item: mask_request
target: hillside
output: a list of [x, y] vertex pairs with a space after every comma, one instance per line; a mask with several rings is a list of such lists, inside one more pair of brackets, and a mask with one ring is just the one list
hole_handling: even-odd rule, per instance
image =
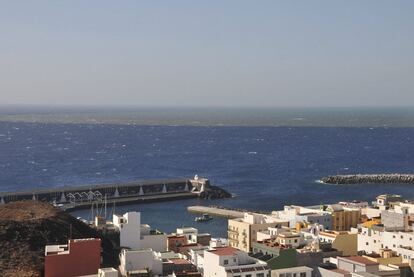
[[102, 239], [104, 266], [110, 266], [114, 265], [117, 254], [110, 240], [104, 237], [94, 229], [88, 226], [67, 213], [56, 208], [49, 204], [36, 201], [19, 201], [0, 205], [0, 272], [2, 272], [2, 276], [41, 276], [43, 272], [44, 262], [44, 250], [46, 244], [66, 244], [69, 237], [76, 239], [77, 238], [98, 237]]

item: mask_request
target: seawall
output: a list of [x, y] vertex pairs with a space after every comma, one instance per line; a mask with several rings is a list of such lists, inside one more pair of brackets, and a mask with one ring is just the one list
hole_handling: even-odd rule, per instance
[[370, 183], [377, 184], [414, 184], [414, 174], [400, 174], [394, 173], [396, 174], [365, 174], [343, 175], [336, 175], [324, 177], [320, 180], [324, 183], [331, 184], [366, 184]]
[[99, 184], [79, 186], [71, 186], [47, 189], [15, 192], [0, 192], [0, 204], [23, 200], [38, 200], [44, 202], [48, 202], [67, 210], [81, 209], [91, 207], [92, 204], [110, 204], [125, 205], [131, 203], [142, 203], [168, 201], [181, 199], [194, 198], [210, 199], [231, 197], [231, 194], [219, 187], [210, 185], [209, 180], [197, 176], [193, 179], [176, 179], [145, 181], [139, 181], [127, 183], [103, 184]]

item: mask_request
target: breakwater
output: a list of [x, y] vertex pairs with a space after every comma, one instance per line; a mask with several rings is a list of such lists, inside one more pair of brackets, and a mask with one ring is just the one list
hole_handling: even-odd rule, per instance
[[93, 204], [105, 203], [122, 205], [132, 203], [166, 201], [190, 198], [201, 198], [206, 199], [231, 197], [230, 193], [219, 187], [210, 185], [210, 180], [196, 176], [192, 179], [177, 179], [146, 181], [139, 181], [127, 183], [103, 184], [63, 187], [47, 189], [16, 192], [0, 192], [0, 204], [23, 200], [36, 200], [51, 203], [66, 210], [80, 209], [89, 207]]
[[228, 218], [243, 218], [244, 216], [244, 212], [238, 211], [232, 209], [224, 208], [213, 207], [199, 206], [190, 206], [187, 208], [188, 212], [202, 214], [207, 214], [215, 216], [223, 217]]
[[343, 175], [336, 175], [324, 177], [321, 180], [321, 182], [329, 184], [365, 184], [369, 183], [384, 184], [414, 184], [414, 174], [398, 174], [365, 174]]

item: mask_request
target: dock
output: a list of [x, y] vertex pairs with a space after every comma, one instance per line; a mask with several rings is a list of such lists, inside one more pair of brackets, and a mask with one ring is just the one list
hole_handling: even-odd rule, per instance
[[179, 199], [196, 198], [211, 191], [209, 179], [195, 177], [192, 179], [188, 178], [161, 180], [139, 181], [124, 183], [100, 184], [77, 186], [69, 186], [46, 189], [39, 189], [27, 191], [13, 192], [0, 192], [0, 204], [23, 200], [36, 200], [44, 202], [48, 202], [65, 210], [71, 210], [88, 208], [95, 204], [101, 205], [105, 203], [109, 205], [113, 204], [122, 205], [136, 203], [178, 200]]
[[244, 212], [234, 210], [230, 209], [214, 207], [200, 206], [190, 206], [186, 209], [191, 213], [204, 214], [208, 214], [214, 216], [223, 217], [232, 219], [233, 218], [243, 218], [244, 216]]

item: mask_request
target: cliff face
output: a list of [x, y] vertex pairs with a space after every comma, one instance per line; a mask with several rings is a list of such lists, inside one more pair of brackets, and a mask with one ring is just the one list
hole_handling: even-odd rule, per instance
[[117, 255], [112, 243], [105, 237], [96, 230], [90, 227], [73, 217], [69, 214], [58, 209], [49, 204], [35, 201], [21, 201], [0, 205], [0, 271], [3, 276], [42, 276], [44, 264], [44, 253], [45, 245], [50, 244], [66, 244], [69, 238], [101, 238], [102, 242], [104, 266], [110, 266], [114, 265]]

